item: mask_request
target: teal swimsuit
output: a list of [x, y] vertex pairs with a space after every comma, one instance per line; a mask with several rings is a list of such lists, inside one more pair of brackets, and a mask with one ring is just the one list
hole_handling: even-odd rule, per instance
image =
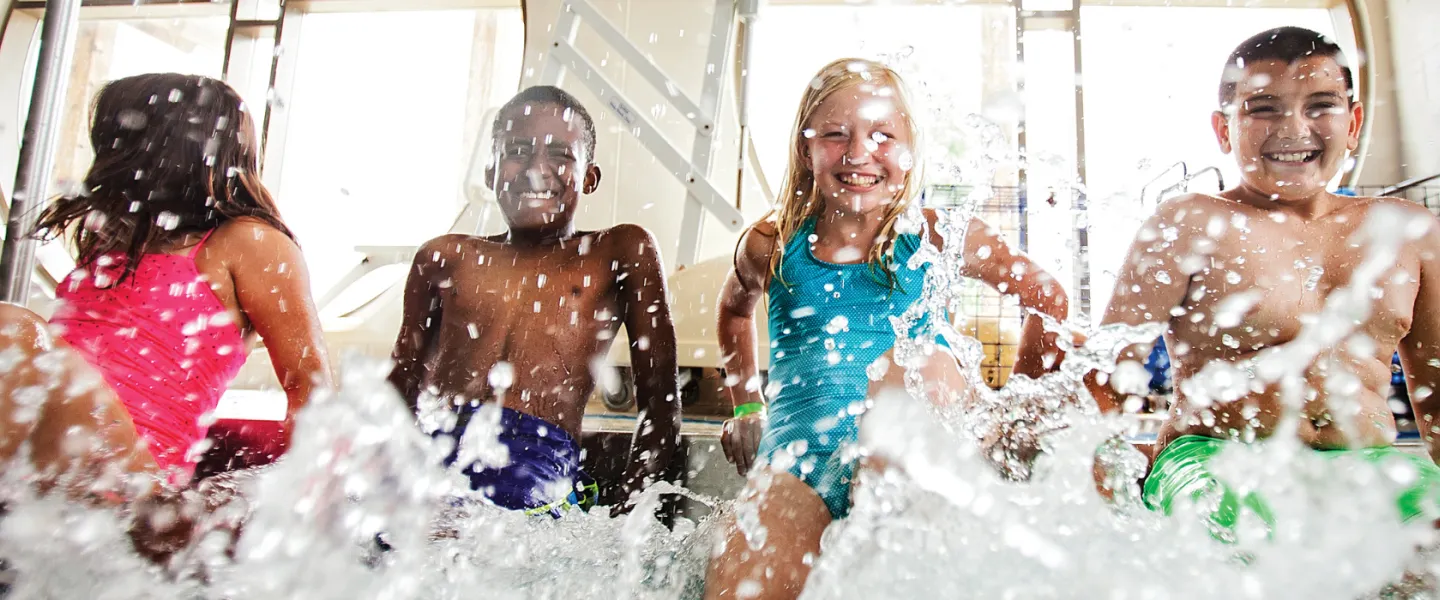
[[[813, 256], [810, 239], [816, 221], [808, 219], [785, 246], [779, 277], [773, 277], [769, 286], [770, 382], [779, 389], [769, 401], [769, 422], [760, 443], [759, 454], [778, 468], [783, 468], [816, 490], [836, 520], [848, 515], [850, 482], [855, 460], [843, 451], [858, 440], [857, 416], [864, 412], [869, 384], [865, 368], [892, 348], [896, 337], [889, 317], [900, 315], [921, 297], [927, 264], [912, 270], [906, 264], [922, 242], [914, 233], [897, 236], [891, 266], [898, 282], [892, 291], [885, 275], [867, 262], [843, 265], [823, 262]], [[916, 327], [928, 322], [925, 316]]]

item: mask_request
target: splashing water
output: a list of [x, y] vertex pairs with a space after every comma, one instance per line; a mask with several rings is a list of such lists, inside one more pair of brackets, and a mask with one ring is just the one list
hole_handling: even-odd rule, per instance
[[[960, 251], [973, 208], [942, 211], [936, 225], [945, 247], [921, 246], [911, 266], [929, 263], [921, 301], [894, 320], [896, 366], [905, 370], [906, 390], [876, 398], [862, 425], [863, 453], [887, 458], [894, 469], [862, 472], [850, 518], [832, 525], [805, 592], [805, 598], [1353, 598], [1378, 591], [1407, 568], [1425, 570], [1414, 549], [1434, 544], [1428, 529], [1395, 523], [1392, 498], [1405, 472], [1354, 468], [1306, 453], [1294, 437], [1306, 369], [1322, 351], [1347, 341], [1372, 307], [1370, 292], [1405, 241], [1420, 235], [1399, 214], [1376, 211], [1361, 233], [1368, 255], [1349, 285], [1331, 294], [1322, 313], [1293, 340], [1240, 365], [1212, 364], [1185, 384], [1187, 396], [1221, 402], [1243, 395], [1249, 378], [1282, 385], [1289, 411], [1271, 443], [1228, 449], [1213, 466], [1233, 486], [1262, 493], [1277, 510], [1273, 529], [1251, 517], [1219, 541], [1205, 519], [1216, 498], [1181, 504], [1169, 518], [1147, 510], [1137, 485], [1147, 460], [1122, 439], [1134, 423], [1100, 413], [1079, 380], [1092, 369], [1119, 374], [1116, 358], [1124, 347], [1154, 339], [1164, 326], [1092, 328], [1048, 321], [1067, 353], [1059, 371], [1034, 380], [1017, 374], [1003, 390], [990, 390], [979, 373], [982, 345], [937, 316], [961, 312]], [[381, 366], [352, 361], [338, 394], [313, 400], [298, 418], [291, 449], [281, 462], [236, 481], [242, 496], [205, 519], [195, 542], [161, 567], [136, 555], [128, 532], [135, 514], [86, 507], [30, 493], [14, 470], [0, 476], [8, 513], [0, 521], [0, 557], [9, 568], [9, 598], [45, 598], [692, 598], [699, 597], [718, 519], [679, 520], [669, 529], [652, 518], [661, 494], [683, 494], [724, 512], [730, 507], [668, 484], [653, 485], [628, 515], [572, 511], [555, 520], [507, 512], [475, 500], [458, 471], [439, 467], [452, 442], [428, 434], [455, 428], [449, 400], [421, 394], [419, 427], [387, 383]], [[946, 341], [975, 393], [971, 402], [937, 408], [916, 401], [923, 383], [919, 365], [936, 351], [936, 338]], [[460, 444], [460, 464], [506, 464], [494, 404], [479, 408]], [[959, 170], [984, 175], [1015, 159], [1000, 129], [970, 116], [984, 150]], [[751, 549], [772, 543], [752, 500], [734, 504], [735, 519]], [[1256, 299], [1236, 294], [1216, 318], [1238, 322]], [[487, 375], [501, 398], [514, 382], [514, 367], [503, 363]], [[619, 385], [613, 367], [597, 361], [590, 369], [603, 389]], [[898, 231], [924, 233], [918, 208], [905, 215]], [[1096, 493], [1094, 467], [1098, 462], [1113, 500]], [[1006, 432], [1010, 446], [984, 445], [997, 430]], [[970, 207], [992, 190], [976, 185]], [[752, 485], [760, 496], [769, 488], [762, 476]], [[21, 396], [25, 412], [38, 413], [38, 405]], [[834, 334], [849, 325], [838, 319], [827, 326]], [[0, 349], [0, 369], [13, 360]], [[914, 326], [931, 314], [923, 334]], [[1037, 457], [1016, 448], [1045, 449]], [[1084, 346], [1066, 343], [1081, 334]]]
[[[850, 518], [832, 525], [805, 591], [805, 598], [975, 597], [1354, 598], [1380, 590], [1407, 568], [1424, 571], [1414, 549], [1434, 542], [1424, 526], [1402, 526], [1392, 518], [1394, 489], [1407, 474], [1336, 465], [1283, 440], [1227, 450], [1213, 465], [1230, 484], [1266, 495], [1278, 514], [1273, 530], [1250, 516], [1220, 543], [1205, 518], [1216, 498], [1181, 505], [1170, 518], [1145, 509], [1137, 485], [1146, 460], [1120, 438], [1132, 425], [1120, 417], [1100, 415], [1078, 380], [1092, 368], [1112, 372], [1120, 349], [1156, 337], [1158, 326], [1088, 328], [1050, 321], [1068, 353], [1060, 371], [1037, 379], [1015, 376], [1006, 388], [992, 392], [979, 376], [980, 343], [957, 333], [946, 319], [931, 319], [931, 335], [911, 335], [922, 315], [958, 310], [958, 256], [968, 212], [944, 213], [937, 223], [947, 247], [922, 249], [916, 260], [930, 261], [923, 302], [896, 319], [895, 358], [912, 393], [919, 389], [917, 364], [941, 335], [954, 350], [977, 394], [968, 406], [929, 407], [902, 393], [878, 398], [862, 425], [863, 452], [888, 458], [894, 469], [862, 473]], [[666, 483], [654, 486], [629, 515], [611, 519], [604, 510], [570, 512], [559, 519], [531, 518], [471, 500], [461, 475], [438, 467], [449, 443], [426, 436], [384, 380], [384, 367], [349, 362], [340, 393], [312, 401], [300, 415], [292, 449], [281, 462], [238, 483], [244, 496], [209, 520], [241, 522], [239, 534], [207, 522], [198, 541], [160, 568], [137, 556], [126, 533], [131, 516], [28, 495], [5, 475], [9, 514], [0, 523], [0, 556], [11, 568], [13, 598], [423, 598], [699, 598], [717, 520], [663, 526], [651, 516], [661, 493], [689, 493]], [[1369, 309], [1368, 291], [1394, 259], [1401, 236], [1373, 235], [1365, 263], [1295, 341], [1258, 356], [1250, 367], [1265, 381], [1295, 380], [1319, 351], [1347, 338]], [[1038, 458], [985, 451], [979, 440], [1005, 427], [1046, 449]], [[771, 543], [749, 501], [735, 505], [736, 520], [753, 548]], [[1238, 375], [1215, 368], [1190, 383], [1223, 402]], [[466, 438], [476, 449], [498, 445], [482, 410]], [[443, 403], [422, 399], [422, 421], [446, 430]], [[1098, 458], [1115, 499], [1106, 501], [1095, 490], [1093, 467]], [[1365, 232], [1404, 231], [1382, 210]], [[1077, 332], [1087, 339], [1082, 347], [1064, 344]], [[504, 462], [477, 450], [477, 460]]]
[[[1246, 372], [1287, 387], [1287, 424], [1267, 443], [1229, 448], [1211, 464], [1216, 475], [1242, 492], [1254, 491], [1268, 499], [1277, 517], [1272, 529], [1247, 511], [1234, 531], [1221, 530], [1207, 522], [1219, 494], [1182, 504], [1170, 518], [1146, 509], [1137, 484], [1147, 469], [1146, 458], [1119, 437], [1134, 426], [1122, 417], [1100, 415], [1080, 380], [1091, 369], [1115, 373], [1117, 356], [1125, 347], [1157, 338], [1164, 324], [1091, 328], [1047, 319], [1047, 329], [1057, 333], [1067, 355], [1059, 371], [1034, 380], [1017, 374], [1003, 390], [990, 391], [979, 373], [980, 343], [957, 334], [945, 319], [934, 319], [929, 333], [913, 328], [924, 314], [952, 314], [959, 305], [958, 271], [968, 210], [939, 215], [936, 227], [946, 243], [942, 250], [927, 245], [911, 261], [930, 262], [923, 304], [894, 319], [896, 364], [906, 369], [905, 390], [876, 398], [862, 425], [862, 453], [886, 458], [887, 470], [862, 472], [850, 518], [831, 526], [803, 598], [946, 597], [995, 598], [1153, 597], [1158, 598], [1354, 598], [1376, 593], [1410, 573], [1427, 569], [1418, 549], [1435, 543], [1429, 524], [1402, 525], [1395, 517], [1394, 497], [1411, 475], [1402, 467], [1380, 471], [1352, 461], [1337, 462], [1306, 451], [1294, 435], [1306, 369], [1321, 352], [1346, 340], [1371, 309], [1371, 290], [1395, 259], [1401, 244], [1422, 234], [1397, 211], [1374, 210], [1356, 240], [1369, 250], [1349, 285], [1332, 293], [1321, 314], [1294, 339], [1239, 365], [1214, 364], [1188, 382], [1190, 395], [1222, 401], [1237, 397], [1233, 385], [1247, 385]], [[967, 406], [922, 403], [920, 361], [932, 352], [936, 337], [948, 341], [976, 395]], [[1029, 465], [1030, 456], [982, 450], [983, 440], [997, 430], [1034, 441], [1048, 450]], [[1106, 501], [1095, 491], [1095, 464], [1115, 498]], [[1086, 340], [1081, 348], [1067, 342], [1078, 334]]]
[[662, 599], [699, 596], [714, 519], [697, 524], [681, 518], [669, 529], [653, 518], [661, 494], [681, 494], [713, 507], [718, 502], [663, 482], [646, 491], [630, 514], [612, 519], [606, 510], [572, 511], [559, 519], [526, 517], [472, 499], [463, 475], [438, 467], [448, 447], [421, 432], [397, 395], [385, 383], [385, 365], [349, 362], [339, 394], [314, 399], [299, 416], [292, 447], [283, 460], [259, 472], [245, 473], [237, 483], [242, 497], [218, 511], [209, 520], [243, 521], [238, 537], [210, 522], [199, 527], [209, 532], [160, 568], [139, 557], [131, 546], [126, 515], [26, 494], [24, 486], [10, 483], [16, 469], [6, 472], [9, 514], [0, 522], [0, 556], [11, 568], [11, 598], [473, 598], [479, 590], [487, 598], [623, 597]]

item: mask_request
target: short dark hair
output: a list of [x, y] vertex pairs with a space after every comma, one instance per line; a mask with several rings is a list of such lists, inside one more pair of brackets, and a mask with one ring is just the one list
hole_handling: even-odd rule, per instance
[[1309, 57], [1331, 57], [1340, 65], [1349, 101], [1354, 102], [1354, 84], [1352, 72], [1342, 49], [1326, 35], [1304, 28], [1287, 26], [1271, 29], [1255, 35], [1238, 45], [1227, 60], [1219, 89], [1220, 107], [1224, 109], [1234, 103], [1240, 76], [1235, 73], [1242, 72], [1248, 64], [1266, 60], [1279, 60], [1291, 64]]
[[596, 132], [593, 119], [580, 101], [569, 93], [555, 86], [543, 85], [530, 87], [521, 91], [509, 100], [498, 112], [492, 125], [492, 142], [497, 142], [504, 130], [502, 120], [505, 112], [530, 104], [554, 104], [569, 111], [571, 115], [580, 119], [583, 127], [583, 142], [588, 160], [593, 163], [595, 158]]

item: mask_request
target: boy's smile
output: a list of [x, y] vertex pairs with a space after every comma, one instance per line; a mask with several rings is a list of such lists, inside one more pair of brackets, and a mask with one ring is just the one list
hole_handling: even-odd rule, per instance
[[548, 237], [565, 237], [574, 232], [573, 221], [580, 194], [594, 192], [600, 180], [600, 170], [591, 163], [592, 157], [586, 155], [584, 134], [578, 117], [558, 104], [538, 103], [509, 109], [499, 120], [507, 129], [495, 132], [496, 160], [489, 170], [487, 181], [496, 194], [499, 206], [512, 234]]
[[1212, 121], [1222, 150], [1233, 154], [1242, 171], [1242, 187], [1275, 201], [1302, 200], [1322, 192], [1340, 170], [1348, 152], [1357, 148], [1363, 111], [1359, 103], [1351, 103], [1339, 63], [1332, 57], [1310, 57], [1289, 64], [1279, 60], [1259, 61], [1246, 65], [1237, 82], [1234, 105], [1214, 114]]

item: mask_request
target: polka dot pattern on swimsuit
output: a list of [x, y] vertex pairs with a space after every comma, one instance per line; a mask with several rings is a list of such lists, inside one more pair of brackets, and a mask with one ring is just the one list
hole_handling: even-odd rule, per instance
[[197, 270], [195, 260], [209, 233], [187, 254], [143, 254], [132, 275], [120, 283], [125, 257], [121, 253], [109, 254], [73, 271], [56, 289], [60, 305], [51, 321], [62, 339], [75, 348], [91, 365], [97, 368], [131, 414], [132, 420], [162, 467], [174, 467], [187, 477], [193, 471], [197, 457], [188, 455], [191, 447], [208, 433], [201, 417], [212, 411], [246, 359], [244, 339], [231, 314]]

